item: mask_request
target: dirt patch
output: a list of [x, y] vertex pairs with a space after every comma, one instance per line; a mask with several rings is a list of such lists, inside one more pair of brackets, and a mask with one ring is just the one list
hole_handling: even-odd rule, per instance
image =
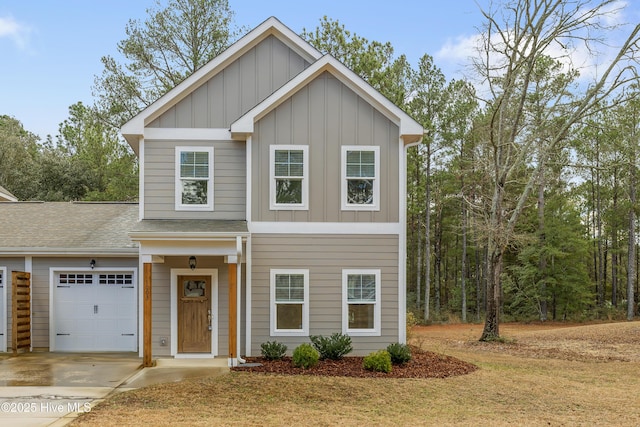
[[476, 370], [477, 366], [452, 357], [422, 350], [416, 347], [412, 347], [412, 360], [402, 365], [395, 365], [390, 373], [376, 372], [370, 371], [363, 368], [363, 357], [348, 356], [338, 360], [321, 360], [318, 365], [309, 369], [296, 368], [293, 364], [290, 357], [286, 357], [281, 360], [270, 361], [260, 357], [254, 358], [248, 358], [247, 362], [258, 363], [262, 366], [233, 368], [233, 370], [239, 371], [274, 374], [291, 375], [308, 375], [354, 377], [367, 378], [373, 377], [394, 378], [443, 378], [467, 374]]

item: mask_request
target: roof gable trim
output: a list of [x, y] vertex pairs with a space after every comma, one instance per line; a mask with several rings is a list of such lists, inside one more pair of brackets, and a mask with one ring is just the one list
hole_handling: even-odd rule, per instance
[[143, 134], [145, 126], [183, 99], [234, 61], [268, 37], [273, 35], [299, 54], [308, 62], [312, 63], [321, 57], [321, 53], [274, 17], [271, 17], [252, 30], [190, 76], [122, 126], [121, 131], [125, 138], [136, 152], [139, 141]]
[[386, 117], [398, 125], [400, 129], [400, 134], [406, 144], [414, 143], [420, 140], [424, 131], [421, 125], [371, 86], [363, 79], [332, 56], [327, 54], [306, 69], [237, 120], [231, 124], [231, 134], [234, 139], [245, 140], [247, 136], [253, 133], [255, 123], [266, 115], [325, 71], [329, 72], [344, 84], [372, 105]]

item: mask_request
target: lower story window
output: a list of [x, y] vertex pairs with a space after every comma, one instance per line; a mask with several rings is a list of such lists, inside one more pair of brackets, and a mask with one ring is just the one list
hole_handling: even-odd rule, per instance
[[309, 314], [308, 305], [309, 283], [309, 272], [305, 269], [272, 269], [270, 274], [271, 302], [271, 335], [294, 336], [303, 336], [308, 335], [308, 320]]
[[379, 269], [350, 269], [348, 270], [343, 270], [343, 332], [355, 336], [380, 336], [380, 286], [381, 274]]

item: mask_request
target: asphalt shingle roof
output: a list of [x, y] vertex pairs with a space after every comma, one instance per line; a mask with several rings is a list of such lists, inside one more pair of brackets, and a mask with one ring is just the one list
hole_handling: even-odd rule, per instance
[[138, 203], [80, 202], [1, 202], [0, 207], [0, 253], [24, 252], [28, 251], [59, 252], [81, 252], [95, 250], [114, 252], [138, 253], [138, 244], [129, 238], [128, 233], [138, 221]]
[[178, 234], [195, 233], [216, 233], [234, 235], [248, 233], [247, 222], [242, 220], [192, 220], [143, 220], [138, 222], [131, 230], [132, 233], [164, 233]]

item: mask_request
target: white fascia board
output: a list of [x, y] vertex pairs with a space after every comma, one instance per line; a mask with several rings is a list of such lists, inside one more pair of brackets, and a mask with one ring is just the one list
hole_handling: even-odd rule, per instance
[[160, 241], [146, 241], [141, 244], [140, 253], [140, 257], [145, 260], [157, 255], [164, 256], [236, 256], [237, 252], [236, 250], [235, 241], [221, 241], [216, 243], [201, 241], [192, 242]]
[[380, 235], [401, 235], [403, 227], [400, 223], [358, 223], [312, 222], [252, 222], [248, 225], [250, 233], [263, 234], [326, 234], [349, 235], [363, 234]]
[[157, 233], [133, 232], [128, 234], [133, 241], [231, 241], [235, 242], [238, 236], [245, 238], [248, 236], [248, 233], [241, 232], [232, 234], [225, 232], [216, 233], [216, 232], [207, 233], [199, 232], [169, 232]]
[[173, 106], [245, 53], [266, 38], [272, 35], [278, 38], [308, 61], [313, 62], [321, 57], [321, 53], [274, 17], [270, 17], [209, 62], [196, 71], [152, 104], [122, 126], [121, 133], [129, 141], [128, 135], [136, 135], [141, 136], [145, 134], [145, 126]]
[[17, 202], [18, 200], [17, 198], [7, 191], [6, 192], [1, 190], [0, 191], [0, 201]]
[[377, 91], [359, 76], [330, 55], [325, 55], [292, 79], [247, 113], [231, 124], [231, 134], [237, 139], [243, 139], [249, 134], [253, 133], [255, 123], [322, 73], [328, 71], [348, 87], [371, 104], [387, 118], [398, 125], [400, 130], [400, 135], [406, 143], [412, 143], [421, 140], [424, 131], [423, 127], [402, 110]]
[[47, 256], [66, 257], [89, 256], [127, 257], [134, 257], [138, 255], [138, 247], [128, 249], [119, 249], [91, 248], [87, 249], [67, 248], [7, 248], [0, 250], [0, 256]]

